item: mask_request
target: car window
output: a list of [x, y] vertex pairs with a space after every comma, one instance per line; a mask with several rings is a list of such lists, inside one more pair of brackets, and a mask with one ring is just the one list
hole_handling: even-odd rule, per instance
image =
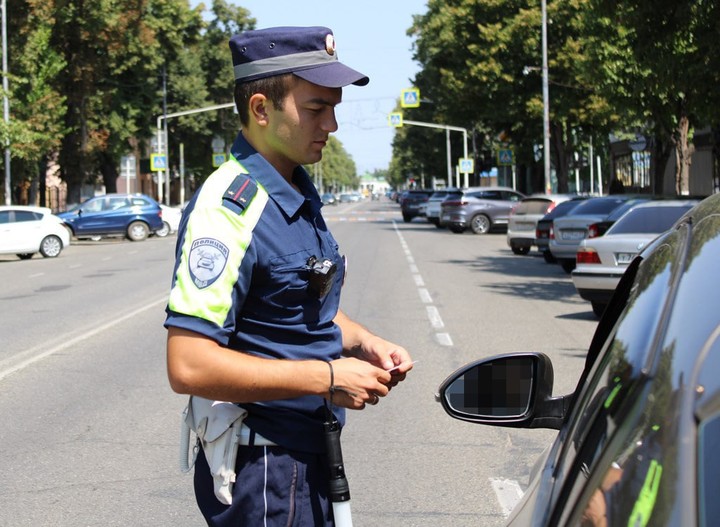
[[547, 211], [547, 209], [551, 202], [545, 199], [533, 199], [531, 200], [525, 200], [520, 202], [517, 206], [515, 210], [515, 214], [545, 214]]
[[108, 197], [105, 202], [104, 210], [114, 211], [122, 208], [128, 206], [128, 202], [127, 198], [123, 197]]
[[[609, 499], [607, 492], [611, 481], [623, 481], [616, 489], [626, 500], [606, 504], [605, 510], [622, 511], [627, 519], [633, 511], [627, 511], [628, 499], [633, 504], [643, 488], [644, 479], [658, 467], [647, 461], [653, 457], [641, 454], [639, 448], [657, 448], [669, 424], [664, 419], [668, 403], [667, 398], [645, 407], [647, 411], [633, 412], [635, 402], [648, 400], [640, 396], [646, 385], [648, 363], [654, 358], [647, 355], [652, 346], [656, 329], [660, 324], [672, 277], [682, 244], [661, 243], [643, 264], [618, 323], [586, 380], [581, 378], [578, 388], [580, 394], [571, 415], [565, 442], [558, 458], [557, 476], [563, 485], [554, 524], [563, 525], [574, 515], [569, 524], [581, 524], [593, 515], [598, 513], [603, 498]], [[646, 462], [643, 466], [634, 462], [641, 458]], [[662, 385], [656, 378], [653, 386]], [[637, 486], [638, 479], [643, 479], [643, 484]], [[648, 496], [657, 490], [642, 494]], [[623, 475], [618, 479], [618, 469]], [[647, 502], [637, 507], [649, 506]]]
[[132, 206], [145, 206], [150, 205], [150, 203], [147, 199], [140, 197], [135, 196], [137, 197], [131, 197], [130, 200]]
[[86, 203], [82, 204], [81, 209], [85, 212], [100, 212], [103, 208], [104, 199], [100, 198], [96, 199], [92, 199], [87, 201]]
[[501, 192], [497, 191], [482, 191], [472, 195], [480, 199], [499, 200], [503, 199]]
[[674, 223], [686, 212], [693, 207], [689, 206], [657, 207], [646, 207], [634, 209], [625, 215], [619, 220], [608, 230], [607, 234], [631, 234], [654, 233], [661, 233], [671, 228]]
[[514, 202], [519, 201], [524, 197], [516, 193], [508, 191], [502, 191], [501, 193], [503, 201], [504, 200], [512, 201]]
[[699, 429], [699, 454], [698, 458], [699, 484], [699, 500], [700, 526], [712, 526], [720, 514], [720, 502], [717, 498], [720, 494], [720, 479], [718, 475], [720, 471], [720, 413], [702, 422]]
[[0, 211], [0, 224], [10, 223], [10, 211]]
[[573, 211], [573, 215], [594, 215], [596, 214], [605, 215], [611, 212], [616, 208], [626, 202], [626, 199], [614, 198], [603, 198], [601, 199], [591, 199], [583, 202]]

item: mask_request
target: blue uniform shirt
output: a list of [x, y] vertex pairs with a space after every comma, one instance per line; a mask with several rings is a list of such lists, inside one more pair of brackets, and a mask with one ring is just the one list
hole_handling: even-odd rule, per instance
[[[293, 182], [301, 190], [302, 196], [239, 134], [232, 148], [232, 154], [239, 163], [226, 164], [210, 176], [188, 205], [178, 233], [177, 255], [165, 326], [174, 326], [202, 334], [231, 349], [270, 359], [313, 360], [329, 361], [340, 357], [342, 346], [341, 330], [332, 322], [338, 311], [345, 266], [336, 242], [329, 231], [320, 212], [322, 203], [306, 171], [300, 166], [294, 171]], [[318, 396], [305, 396], [299, 398], [241, 405], [250, 411], [246, 422], [251, 429], [283, 447], [307, 452], [324, 453], [323, 429], [324, 399]], [[313, 256], [319, 259], [327, 258], [336, 264], [337, 269], [330, 292], [320, 300], [308, 290], [308, 260]], [[344, 410], [333, 408], [339, 420], [344, 420]]]

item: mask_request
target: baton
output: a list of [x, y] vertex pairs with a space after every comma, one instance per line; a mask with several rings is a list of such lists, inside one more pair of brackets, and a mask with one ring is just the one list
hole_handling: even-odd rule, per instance
[[341, 427], [339, 423], [332, 412], [328, 408], [329, 419], [323, 423], [329, 470], [329, 495], [333, 510], [334, 521], [336, 527], [352, 527], [352, 522], [350, 506], [350, 498], [349, 487], [345, 472], [340, 441]]

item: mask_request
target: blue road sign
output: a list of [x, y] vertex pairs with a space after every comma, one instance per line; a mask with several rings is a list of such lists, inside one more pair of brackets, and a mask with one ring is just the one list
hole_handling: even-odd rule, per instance
[[416, 108], [420, 106], [420, 94], [419, 89], [415, 88], [410, 88], [408, 89], [401, 90], [401, 107], [406, 108]]
[[167, 157], [163, 154], [151, 154], [150, 159], [151, 171], [159, 171], [167, 169]]

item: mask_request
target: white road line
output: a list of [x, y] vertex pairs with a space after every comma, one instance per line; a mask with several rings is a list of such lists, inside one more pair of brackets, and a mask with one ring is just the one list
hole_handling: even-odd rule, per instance
[[29, 275], [29, 278], [34, 278], [42, 276], [46, 273], [43, 272], [39, 272], [41, 273], [36, 273]]
[[[37, 350], [27, 350], [2, 361], [4, 363], [14, 362], [20, 358], [20, 362], [4, 369], [0, 369], [0, 380], [13, 373], [19, 371], [32, 364], [63, 350], [73, 346], [78, 343], [91, 338], [98, 334], [118, 325], [135, 316], [163, 304], [167, 303], [167, 296], [163, 297], [114, 319], [110, 322], [99, 326], [83, 334], [68, 340], [63, 343], [43, 351]], [[22, 357], [27, 355], [27, 359]]]
[[495, 493], [503, 513], [505, 517], [508, 517], [512, 511], [522, 498], [524, 494], [518, 482], [514, 480], [495, 478], [489, 478], [490, 483]]
[[434, 329], [442, 329], [444, 326], [444, 324], [438, 310], [436, 306], [426, 306], [427, 313], [431, 324]]
[[451, 347], [453, 346], [453, 342], [449, 334], [447, 333], [436, 333], [435, 336], [438, 343], [442, 346]]
[[[435, 330], [444, 328], [444, 323], [437, 308], [433, 305], [433, 301], [429, 291], [425, 288], [425, 284], [409, 248], [401, 232], [398, 228], [397, 223], [393, 220], [393, 227], [400, 241], [400, 244], [406, 256], [410, 270], [418, 290], [421, 300], [426, 306], [427, 314], [431, 327]], [[436, 341], [442, 346], [453, 347], [453, 342], [448, 332], [439, 332], [434, 334]]]

